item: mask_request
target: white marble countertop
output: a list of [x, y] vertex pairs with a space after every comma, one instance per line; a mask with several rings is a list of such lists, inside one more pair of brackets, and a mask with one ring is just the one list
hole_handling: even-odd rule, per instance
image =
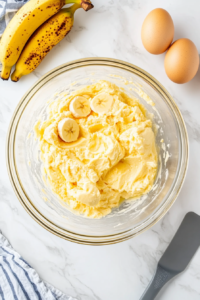
[[[200, 27], [200, 2], [196, 0], [150, 0], [93, 0], [95, 8], [87, 14], [80, 10], [76, 13], [74, 27], [70, 34], [55, 48], [51, 52], [34, 73], [21, 79], [18, 83], [0, 81], [0, 164], [1, 168], [0, 177], [0, 229], [9, 240], [14, 248], [37, 270], [42, 278], [69, 295], [75, 296], [80, 300], [137, 300], [145, 289], [155, 270], [157, 262], [173, 236], [184, 216], [189, 210], [200, 214], [200, 161], [199, 157], [200, 149], [200, 71], [192, 81], [184, 85], [177, 85], [171, 82], [167, 77], [164, 70], [164, 55], [154, 56], [146, 52], [141, 43], [140, 32], [142, 23], [148, 12], [157, 7], [166, 8], [174, 20], [175, 28], [175, 38], [187, 37], [193, 40], [200, 52], [200, 41], [199, 37]], [[188, 131], [190, 146], [190, 160], [187, 176], [180, 195], [173, 206], [163, 219], [148, 231], [128, 241], [116, 245], [97, 247], [79, 245], [68, 242], [53, 235], [41, 227], [28, 215], [19, 202], [12, 189], [7, 173], [5, 158], [5, 141], [9, 122], [15, 107], [23, 95], [34, 83], [40, 76], [58, 65], [75, 59], [94, 56], [102, 56], [116, 58], [128, 61], [146, 70], [162, 83], [175, 99], [184, 117]], [[195, 300], [200, 299], [200, 249], [199, 249], [186, 271], [174, 279], [160, 294], [158, 299], [167, 300]]]

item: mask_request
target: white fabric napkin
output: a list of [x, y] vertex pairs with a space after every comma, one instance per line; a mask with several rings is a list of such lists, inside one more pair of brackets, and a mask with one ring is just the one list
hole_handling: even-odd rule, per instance
[[76, 299], [65, 295], [60, 291], [56, 289], [52, 286], [42, 281], [36, 271], [13, 249], [6, 238], [5, 238], [0, 231], [0, 299], [5, 300], [78, 300]]

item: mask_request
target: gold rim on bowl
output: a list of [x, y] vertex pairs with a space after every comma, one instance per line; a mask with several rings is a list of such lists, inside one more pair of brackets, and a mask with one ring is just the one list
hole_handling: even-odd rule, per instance
[[[72, 61], [64, 64], [52, 70], [39, 79], [27, 92], [20, 101], [15, 110], [10, 123], [7, 136], [6, 151], [6, 160], [9, 177], [13, 188], [20, 202], [28, 213], [36, 222], [49, 231], [54, 234], [69, 241], [75, 242], [80, 244], [95, 245], [105, 245], [112, 244], [123, 241], [135, 236], [151, 227], [162, 218], [174, 203], [179, 193], [184, 181], [188, 164], [188, 153], [189, 149], [187, 133], [183, 118], [174, 100], [164, 87], [151, 75], [142, 69], [130, 63], [115, 59], [105, 58], [87, 58]], [[141, 224], [134, 228], [116, 234], [104, 236], [88, 236], [75, 233], [66, 230], [54, 224], [39, 212], [28, 197], [19, 178], [16, 166], [15, 157], [15, 135], [20, 119], [20, 117], [32, 97], [41, 87], [55, 76], [69, 70], [91, 65], [110, 66], [126, 70], [135, 74], [150, 84], [155, 90], [161, 94], [164, 99], [173, 111], [178, 123], [181, 143], [180, 147], [182, 160], [181, 161], [178, 173], [170, 194], [166, 201], [163, 203], [157, 211]]]

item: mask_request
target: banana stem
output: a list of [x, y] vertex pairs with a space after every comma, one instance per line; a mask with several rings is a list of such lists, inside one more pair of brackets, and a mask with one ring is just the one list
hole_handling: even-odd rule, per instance
[[64, 0], [65, 5], [70, 4], [72, 4], [77, 3], [77, 4], [82, 1], [78, 0]]
[[72, 15], [74, 14], [77, 9], [81, 8], [81, 4], [79, 3], [80, 4], [75, 4], [73, 5], [69, 8], [68, 9]]
[[84, 1], [82, 0], [81, 5], [84, 10], [87, 11], [93, 8], [95, 6], [90, 2], [92, 1], [86, 0], [88, 1]]
[[85, 11], [87, 11], [93, 8], [94, 7], [90, 0], [85, 0], [87, 1], [81, 0], [65, 0], [65, 4], [76, 3], [74, 4], [79, 4], [81, 8], [82, 7]]

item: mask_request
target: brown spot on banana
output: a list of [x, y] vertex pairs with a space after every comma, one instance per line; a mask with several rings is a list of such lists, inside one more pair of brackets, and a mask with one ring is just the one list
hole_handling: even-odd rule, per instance
[[41, 62], [53, 47], [59, 43], [70, 31], [73, 25], [74, 14], [77, 9], [82, 7], [82, 3], [78, 4], [75, 4], [69, 8], [63, 9], [59, 12], [53, 16], [42, 25], [38, 29], [32, 36], [27, 43], [22, 52], [16, 64], [15, 70], [10, 78], [14, 81], [18, 81], [22, 76], [27, 75], [36, 69]]
[[22, 76], [27, 75], [36, 69], [41, 62], [53, 47], [61, 41], [67, 34], [71, 30], [73, 23], [73, 18], [67, 14], [62, 11], [55, 15], [43, 24], [35, 33], [28, 42], [23, 50], [19, 59], [16, 65], [16, 69], [10, 78], [14, 81], [18, 81]]
[[[8, 79], [10, 72], [3, 73], [5, 69], [11, 69], [13, 65], [17, 62], [21, 52], [30, 36], [34, 33], [37, 28], [47, 20], [61, 9], [66, 3], [71, 3], [75, 0], [44, 0], [40, 1], [32, 0], [22, 6], [14, 16], [4, 32], [0, 42], [0, 62], [6, 66], [1, 73], [1, 78]], [[7, 49], [11, 47], [12, 51], [13, 52], [7, 56]]]

